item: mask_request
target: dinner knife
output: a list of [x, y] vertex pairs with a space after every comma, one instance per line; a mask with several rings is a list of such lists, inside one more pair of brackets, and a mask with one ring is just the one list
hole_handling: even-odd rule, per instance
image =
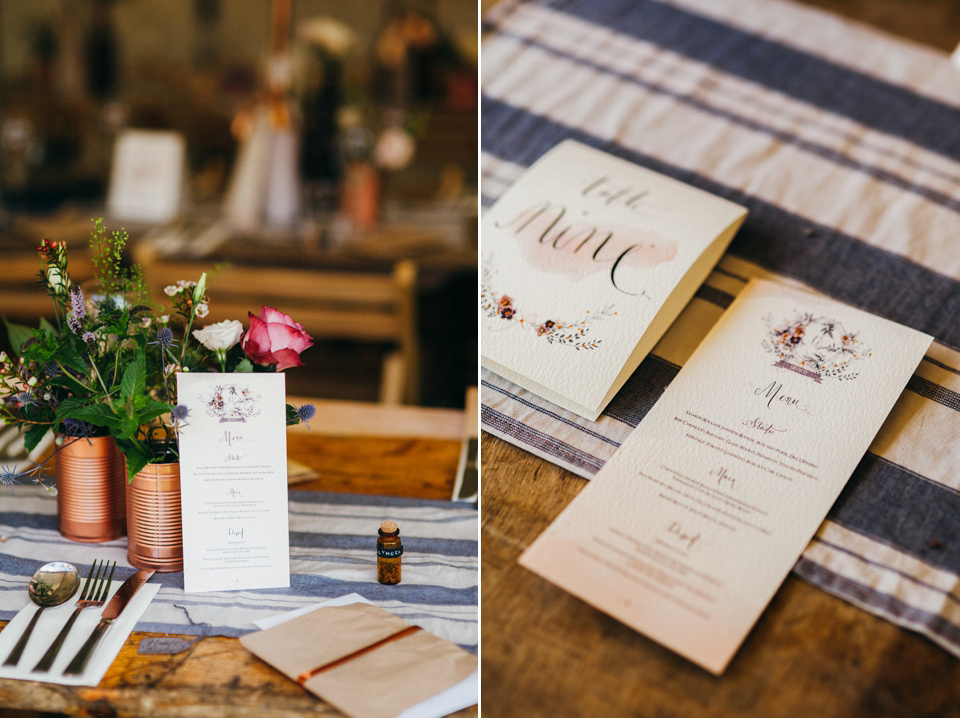
[[112, 622], [120, 615], [129, 602], [147, 580], [154, 574], [154, 570], [141, 570], [126, 579], [108, 603], [102, 614], [101, 620], [77, 654], [68, 665], [64, 671], [64, 675], [77, 675], [82, 673], [95, 647]]

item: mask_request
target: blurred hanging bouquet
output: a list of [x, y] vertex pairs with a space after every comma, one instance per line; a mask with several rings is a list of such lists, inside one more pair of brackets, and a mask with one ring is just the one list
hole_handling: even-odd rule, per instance
[[[249, 313], [250, 328], [245, 331], [240, 321], [230, 320], [194, 330], [195, 324], [209, 314], [205, 272], [196, 282], [183, 280], [165, 290], [172, 301], [173, 312], [166, 315], [150, 295], [139, 268], [123, 266], [122, 253], [128, 237], [125, 231], [107, 233], [101, 220], [97, 220], [90, 242], [97, 278], [85, 289], [71, 282], [65, 244], [45, 240], [38, 248], [41, 261], [40, 281], [53, 301], [55, 323], [43, 322], [38, 330], [8, 324], [11, 344], [20, 351], [17, 360], [0, 353], [0, 422], [22, 428], [27, 450], [33, 450], [50, 429], [58, 436], [112, 436], [125, 457], [129, 480], [148, 463], [178, 461], [177, 432], [187, 419], [187, 409], [176, 401], [176, 372], [228, 371], [232, 372], [277, 371], [302, 364], [299, 354], [313, 343], [303, 327], [276, 309], [264, 307], [258, 316]], [[42, 485], [46, 477], [42, 463], [22, 473], [0, 470], [0, 483], [11, 484], [29, 478]], [[309, 421], [314, 413], [313, 405], [287, 406], [287, 425]]]

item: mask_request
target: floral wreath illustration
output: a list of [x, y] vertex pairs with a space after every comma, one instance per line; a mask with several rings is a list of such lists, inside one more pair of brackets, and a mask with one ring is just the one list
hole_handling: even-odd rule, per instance
[[776, 359], [775, 366], [793, 370], [820, 383], [822, 379], [854, 380], [860, 375], [854, 369], [856, 364], [872, 356], [872, 351], [863, 345], [858, 332], [849, 331], [833, 319], [808, 313], [798, 313], [792, 318], [775, 323], [772, 315], [765, 318], [768, 332], [763, 344], [765, 350], [773, 354]]
[[248, 387], [230, 383], [216, 386], [211, 394], [207, 397], [201, 397], [208, 415], [219, 419], [219, 423], [238, 422], [245, 422], [249, 418], [259, 415], [260, 411], [257, 404], [261, 398], [259, 394], [254, 395]]
[[491, 285], [491, 271], [484, 265], [481, 281], [481, 308], [487, 318], [510, 322], [515, 326], [535, 330], [536, 336], [545, 338], [548, 343], [571, 347], [577, 350], [593, 350], [600, 347], [603, 339], [589, 339], [588, 335], [594, 323], [617, 315], [612, 304], [595, 311], [586, 310], [586, 317], [578, 321], [570, 321], [550, 319], [542, 321], [531, 315], [525, 316], [517, 309], [512, 298], [505, 294], [498, 293]]

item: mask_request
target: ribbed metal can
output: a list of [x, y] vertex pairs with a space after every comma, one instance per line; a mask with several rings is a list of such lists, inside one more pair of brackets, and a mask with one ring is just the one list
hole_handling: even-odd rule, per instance
[[55, 466], [59, 530], [64, 537], [77, 542], [104, 542], [124, 536], [126, 531], [124, 459], [112, 437], [63, 437], [63, 443], [56, 455]]
[[180, 493], [180, 462], [169, 463], [149, 464], [126, 485], [127, 492], [128, 560], [132, 566], [141, 569], [152, 569], [159, 572], [174, 572], [183, 570], [183, 552]]

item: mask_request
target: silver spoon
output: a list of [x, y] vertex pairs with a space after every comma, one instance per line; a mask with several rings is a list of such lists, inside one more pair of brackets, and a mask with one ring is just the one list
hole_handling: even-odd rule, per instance
[[39, 606], [23, 634], [3, 664], [8, 667], [17, 664], [42, 611], [46, 608], [60, 605], [69, 601], [79, 588], [80, 579], [76, 567], [66, 562], [51, 562], [41, 567], [33, 576], [28, 586], [28, 593], [32, 601]]

